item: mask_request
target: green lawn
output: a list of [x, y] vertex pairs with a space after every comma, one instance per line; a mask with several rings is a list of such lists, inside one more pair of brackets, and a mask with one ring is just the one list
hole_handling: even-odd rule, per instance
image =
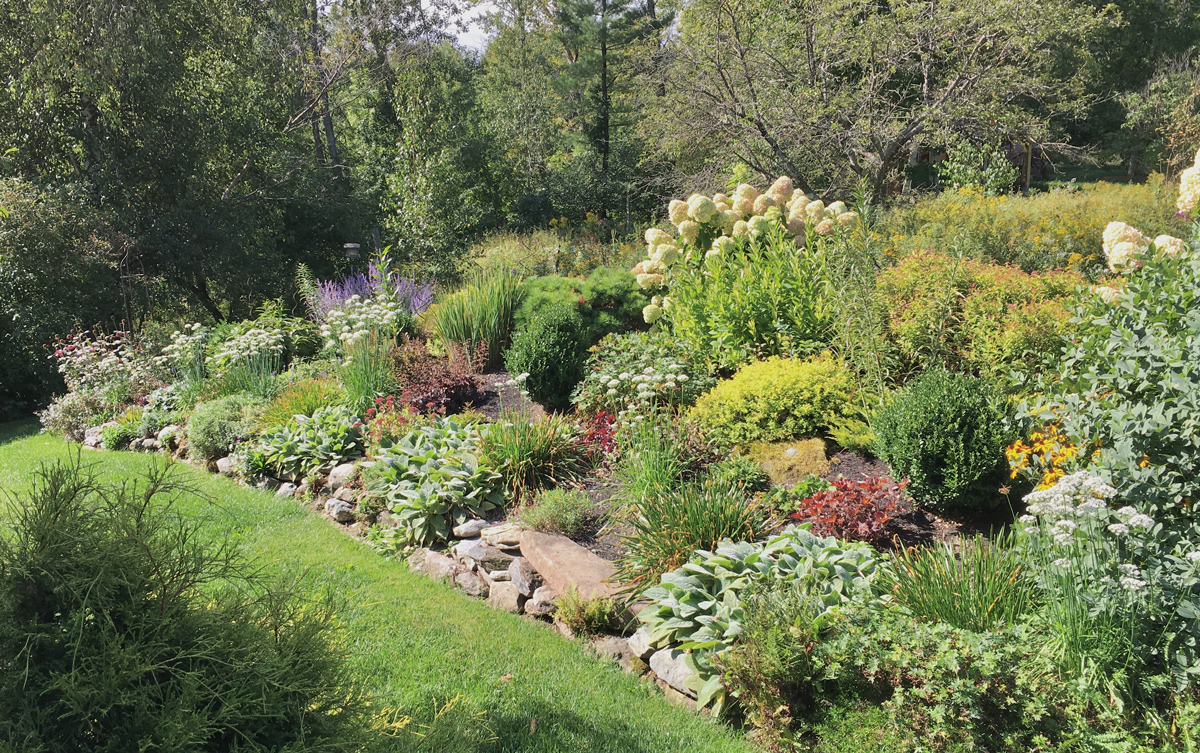
[[[609, 751], [624, 753], [731, 751], [753, 750], [738, 734], [697, 715], [669, 706], [654, 688], [587, 654], [582, 647], [524, 619], [493, 610], [451, 588], [408, 573], [403, 564], [383, 559], [295, 502], [241, 487], [232, 482], [182, 465], [178, 469], [199, 491], [180, 507], [244, 546], [252, 560], [274, 571], [305, 569], [312, 588], [334, 587], [350, 605], [345, 614], [355, 667], [380, 704], [414, 718], [412, 728], [432, 724], [426, 739], [407, 734], [379, 742], [378, 750], [481, 751]], [[0, 485], [11, 492], [23, 490], [42, 461], [65, 457], [72, 449], [60, 439], [38, 434], [35, 422], [0, 424]], [[138, 453], [87, 453], [83, 457], [117, 479], [135, 477], [156, 458]], [[453, 708], [435, 721], [435, 709], [454, 699]], [[3, 518], [10, 502], [6, 498], [0, 511]]]

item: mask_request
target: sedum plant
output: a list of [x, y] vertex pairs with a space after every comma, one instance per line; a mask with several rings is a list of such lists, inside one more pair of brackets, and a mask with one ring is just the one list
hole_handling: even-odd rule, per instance
[[338, 464], [361, 456], [365, 453], [361, 421], [351, 410], [339, 406], [318, 408], [311, 416], [296, 415], [286, 424], [267, 431], [261, 435], [257, 451], [263, 464], [267, 467], [294, 478], [301, 478], [317, 472], [322, 466]]
[[578, 411], [587, 414], [606, 412], [623, 420], [636, 415], [643, 415], [660, 406], [688, 406], [716, 383], [703, 365], [696, 363], [695, 356], [666, 332], [634, 333], [607, 336], [594, 348], [582, 380], [576, 388], [572, 399]]
[[431, 425], [423, 426], [408, 433], [378, 458], [367, 474], [367, 492], [368, 500], [390, 511], [401, 522], [401, 529], [380, 535], [388, 546], [427, 545], [448, 539], [452, 528], [470, 518], [481, 518], [504, 504], [502, 477], [482, 464], [477, 454], [482, 428], [463, 426], [448, 418], [439, 418]]

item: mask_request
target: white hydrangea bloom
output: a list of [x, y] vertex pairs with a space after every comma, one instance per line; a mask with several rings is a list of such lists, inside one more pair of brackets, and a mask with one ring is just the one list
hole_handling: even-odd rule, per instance
[[700, 224], [696, 221], [690, 220], [686, 220], [679, 224], [680, 241], [688, 245], [694, 245], [699, 235], [700, 229]]
[[1182, 239], [1164, 234], [1156, 237], [1153, 242], [1157, 250], [1164, 256], [1168, 258], [1176, 258], [1186, 250], [1186, 244]]
[[676, 199], [671, 201], [668, 206], [668, 214], [671, 223], [677, 227], [681, 223], [688, 218], [689, 207], [687, 203]]

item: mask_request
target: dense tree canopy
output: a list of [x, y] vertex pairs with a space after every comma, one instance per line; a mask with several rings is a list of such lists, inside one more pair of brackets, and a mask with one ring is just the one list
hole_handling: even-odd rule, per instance
[[342, 243], [391, 245], [396, 259], [452, 279], [471, 244], [490, 231], [587, 222], [602, 232], [627, 233], [662, 210], [662, 198], [704, 183], [788, 174], [806, 191], [843, 198], [864, 178], [881, 200], [898, 185], [911, 154], [961, 138], [994, 144], [1021, 140], [1126, 156], [1132, 171], [1160, 167], [1194, 127], [1198, 80], [1187, 57], [1198, 37], [1196, 11], [1184, 4], [1077, 0], [858, 1], [698, 0], [685, 4], [648, 0], [509, 0], [485, 6], [486, 48], [466, 49], [455, 43], [456, 23], [472, 12], [457, 0], [285, 0], [278, 2], [159, 0], [137, 3], [0, 0], [0, 140], [8, 217], [0, 219], [0, 344], [24, 354], [5, 380], [6, 405], [53, 387], [41, 356], [48, 333], [101, 323], [109, 327], [242, 317], [269, 298], [294, 305], [293, 280], [297, 262], [325, 275], [344, 263]]

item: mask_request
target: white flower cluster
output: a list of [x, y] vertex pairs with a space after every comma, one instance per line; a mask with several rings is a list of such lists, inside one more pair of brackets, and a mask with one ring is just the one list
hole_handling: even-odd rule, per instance
[[1176, 205], [1178, 210], [1187, 214], [1192, 214], [1200, 204], [1200, 150], [1194, 159], [1193, 165], [1183, 171], [1180, 177], [1179, 195]]
[[[1081, 514], [1087, 517], [1094, 517], [1108, 508], [1105, 501], [1115, 496], [1117, 490], [1089, 471], [1080, 471], [1063, 477], [1054, 485], [1046, 489], [1030, 493], [1024, 498], [1031, 516], [1051, 518]], [[1023, 522], [1032, 522], [1029, 517], [1022, 517]]]
[[178, 363], [192, 359], [199, 353], [203, 351], [209, 332], [202, 324], [197, 322], [186, 326], [183, 331], [175, 330], [171, 336], [171, 343], [163, 348], [161, 356], [156, 359], [159, 363]]
[[363, 299], [356, 295], [350, 297], [343, 306], [330, 311], [320, 331], [325, 341], [325, 346], [330, 349], [349, 348], [373, 332], [380, 332], [393, 335], [399, 322], [403, 307], [402, 303], [385, 297], [379, 297]]
[[[669, 219], [678, 232], [678, 238], [657, 227], [646, 231], [647, 259], [632, 268], [639, 284], [644, 290], [669, 284], [667, 273], [680, 259], [689, 264], [700, 264], [704, 259], [730, 254], [736, 247], [736, 239], [744, 237], [757, 238], [766, 235], [773, 227], [781, 226], [799, 242], [803, 242], [808, 225], [819, 235], [830, 235], [839, 227], [853, 226], [859, 219], [856, 213], [848, 210], [844, 202], [836, 201], [827, 206], [821, 200], [812, 200], [802, 192], [795, 191], [791, 178], [779, 177], [763, 194], [750, 184], [740, 184], [731, 196], [719, 192], [711, 197], [694, 193], [687, 201], [671, 200], [668, 209]], [[656, 322], [669, 307], [653, 301], [642, 312], [647, 323]], [[711, 240], [707, 249], [697, 249], [702, 234]]]
[[[1186, 250], [1187, 246], [1182, 239], [1164, 234], [1151, 240], [1140, 231], [1124, 222], [1109, 222], [1103, 233], [1102, 246], [1111, 272], [1120, 273], [1144, 266], [1144, 260], [1151, 243], [1159, 254], [1168, 258], [1176, 258]], [[1093, 288], [1093, 291], [1102, 296], [1106, 301], [1115, 302], [1115, 297], [1102, 288]]]
[[617, 413], [618, 424], [633, 423], [645, 420], [645, 416], [655, 404], [671, 402], [681, 386], [690, 379], [682, 364], [673, 363], [666, 366], [664, 371], [652, 366], [646, 366], [640, 374], [623, 372], [608, 381], [606, 396], [615, 397], [623, 394], [627, 396], [625, 407]]
[[284, 337], [282, 333], [258, 328], [254, 328], [224, 342], [214, 354], [205, 359], [215, 373], [223, 373], [236, 364], [243, 363], [262, 357], [280, 357], [284, 350]]

